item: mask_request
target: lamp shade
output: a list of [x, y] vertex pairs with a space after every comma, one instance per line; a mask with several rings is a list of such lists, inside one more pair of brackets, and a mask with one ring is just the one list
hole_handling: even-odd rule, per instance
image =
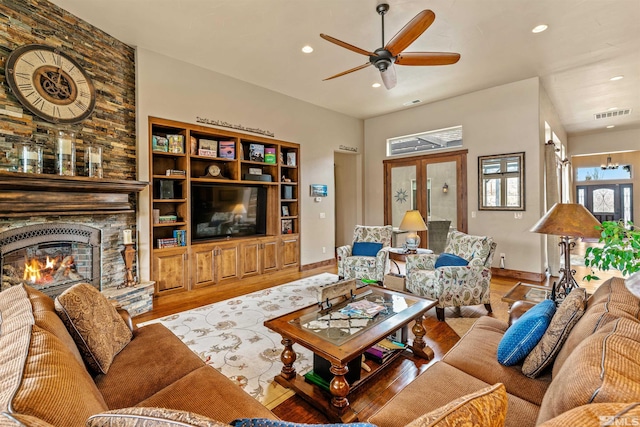
[[243, 205], [245, 204], [239, 203], [235, 205], [232, 211], [233, 214], [246, 214], [247, 212], [245, 206]]
[[399, 226], [399, 230], [416, 231], [424, 231], [428, 229], [419, 211], [417, 210], [408, 210], [405, 214]]
[[571, 237], [596, 238], [600, 238], [600, 232], [594, 228], [602, 224], [582, 205], [573, 203], [557, 203], [529, 230], [532, 232], [554, 235]]

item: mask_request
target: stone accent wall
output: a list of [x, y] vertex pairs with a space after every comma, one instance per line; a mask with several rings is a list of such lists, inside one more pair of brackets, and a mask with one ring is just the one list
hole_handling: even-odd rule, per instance
[[[55, 133], [60, 129], [76, 132], [77, 159], [76, 172], [82, 176], [85, 143], [92, 142], [103, 146], [104, 177], [110, 179], [136, 179], [135, 74], [135, 54], [134, 49], [46, 0], [0, 0], [0, 127], [0, 142], [13, 143], [29, 140], [44, 144], [45, 159], [44, 168], [46, 173], [53, 173], [53, 144]], [[94, 113], [80, 124], [60, 125], [44, 121], [22, 106], [6, 85], [4, 78], [4, 65], [9, 54], [18, 47], [34, 43], [50, 45], [59, 48], [83, 66], [93, 81], [97, 98]], [[102, 229], [102, 288], [117, 286], [124, 278], [124, 263], [120, 254], [122, 248], [122, 229], [133, 228], [136, 222], [136, 213], [122, 214], [11, 218], [0, 218], [0, 230], [18, 227], [26, 223], [38, 223], [55, 221], [84, 223]]]

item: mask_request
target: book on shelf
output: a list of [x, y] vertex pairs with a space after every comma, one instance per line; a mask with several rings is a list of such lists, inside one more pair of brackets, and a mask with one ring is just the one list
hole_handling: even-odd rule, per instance
[[265, 149], [264, 145], [251, 143], [249, 146], [249, 161], [264, 162], [265, 160]]
[[160, 215], [158, 219], [158, 220], [160, 224], [167, 223], [173, 223], [177, 222], [177, 216], [175, 215]]
[[264, 162], [270, 164], [276, 164], [276, 149], [267, 147], [264, 150]]
[[173, 230], [173, 235], [177, 242], [178, 247], [179, 246], [186, 246], [186, 230]]
[[304, 373], [305, 381], [318, 386], [326, 391], [330, 391], [330, 382], [326, 380], [319, 375], [318, 375], [312, 370], [305, 374]]
[[185, 170], [167, 169], [166, 172], [166, 176], [186, 176], [186, 172]]
[[163, 152], [168, 152], [168, 139], [164, 137], [156, 135], [152, 135], [152, 151]]
[[191, 155], [195, 155], [197, 154], [198, 144], [197, 138], [193, 136], [190, 136], [190, 153]]
[[232, 139], [231, 141], [219, 141], [219, 157], [229, 159], [235, 159], [235, 143]]
[[175, 153], [184, 153], [184, 137], [181, 135], [167, 135], [168, 143], [168, 152]]
[[199, 139], [198, 155], [202, 156], [211, 157], [217, 157], [218, 144], [218, 140]]
[[179, 246], [176, 238], [160, 238], [158, 239], [157, 240], [157, 245], [158, 249], [170, 248]]
[[290, 219], [285, 219], [283, 220], [282, 221], [282, 234], [292, 234], [293, 232], [293, 221]]

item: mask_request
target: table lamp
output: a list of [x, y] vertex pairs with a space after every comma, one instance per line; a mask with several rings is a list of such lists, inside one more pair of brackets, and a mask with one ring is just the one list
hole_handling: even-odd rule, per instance
[[409, 232], [406, 238], [406, 242], [407, 253], [416, 253], [420, 243], [420, 238], [417, 232], [420, 231], [426, 231], [427, 227], [419, 211], [417, 210], [408, 210], [405, 214], [399, 226], [400, 230], [410, 231]]
[[564, 299], [572, 289], [578, 287], [573, 275], [576, 271], [570, 268], [570, 250], [575, 246], [575, 242], [570, 241], [571, 238], [600, 238], [600, 231], [595, 228], [601, 224], [585, 207], [579, 204], [569, 203], [556, 203], [529, 231], [544, 234], [556, 235], [561, 237], [560, 245], [564, 256], [564, 268], [560, 269], [560, 278], [558, 282], [554, 282], [551, 299], [558, 302]]

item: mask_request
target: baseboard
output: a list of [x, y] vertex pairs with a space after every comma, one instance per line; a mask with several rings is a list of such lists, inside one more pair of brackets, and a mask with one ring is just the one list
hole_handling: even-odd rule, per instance
[[305, 271], [323, 267], [331, 266], [336, 265], [336, 261], [335, 257], [330, 259], [310, 264], [303, 265], [300, 267], [300, 271]]
[[508, 278], [512, 278], [520, 280], [535, 282], [541, 282], [546, 280], [546, 273], [535, 273], [516, 270], [512, 270], [492, 267], [491, 270], [492, 272], [492, 276], [504, 277]]

